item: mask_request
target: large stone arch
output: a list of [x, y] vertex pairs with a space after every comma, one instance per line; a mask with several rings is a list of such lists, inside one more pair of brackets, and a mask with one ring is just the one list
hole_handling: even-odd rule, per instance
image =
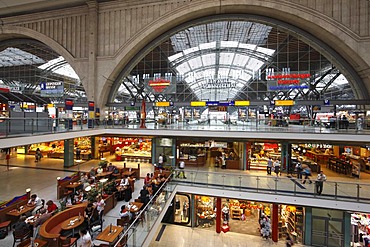
[[303, 30], [309, 35], [319, 41], [324, 45], [323, 50], [329, 48], [336, 52], [339, 56], [338, 58], [343, 60], [354, 74], [349, 75], [355, 83], [352, 85], [359, 99], [369, 98], [370, 86], [370, 56], [366, 51], [370, 43], [364, 41], [348, 28], [329, 17], [318, 12], [313, 12], [312, 10], [298, 4], [276, 1], [265, 1], [245, 0], [243, 1], [225, 0], [221, 2], [209, 0], [211, 1], [194, 2], [186, 6], [180, 7], [151, 23], [140, 32], [132, 37], [117, 53], [115, 59], [116, 66], [112, 71], [106, 82], [99, 88], [104, 88], [107, 90], [102, 90], [101, 99], [105, 102], [111, 99], [117, 87], [116, 83], [111, 84], [123, 71], [127, 71], [131, 69], [141, 57], [143, 49], [159, 44], [161, 35], [168, 33], [180, 26], [197, 19], [226, 14], [234, 14], [238, 15], [243, 14], [258, 16], [274, 19], [297, 29]]
[[[82, 79], [86, 73], [86, 68], [79, 63], [75, 61], [74, 57], [62, 46], [59, 43], [45, 35], [31, 29], [15, 26], [3, 26], [0, 30], [0, 40], [4, 40], [20, 38], [30, 38], [41, 42], [53, 49], [57, 53], [64, 57], [64, 58], [75, 71], [83, 83], [85, 82]], [[87, 85], [83, 85], [85, 89]]]

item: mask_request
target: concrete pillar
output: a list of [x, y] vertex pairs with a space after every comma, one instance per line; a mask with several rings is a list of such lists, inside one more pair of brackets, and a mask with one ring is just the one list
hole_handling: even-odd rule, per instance
[[222, 198], [218, 197], [216, 199], [216, 210], [217, 208], [216, 215], [216, 231], [217, 233], [221, 233], [221, 228], [222, 222], [221, 224], [222, 219], [221, 214], [222, 213], [221, 209], [222, 209], [221, 203], [221, 199]]
[[274, 242], [278, 242], [279, 232], [279, 227], [278, 229], [279, 223], [279, 216], [278, 207], [279, 205], [274, 203], [273, 205], [272, 203], [272, 212], [271, 219], [272, 235], [272, 239]]
[[282, 170], [286, 170], [288, 173], [291, 163], [291, 144], [286, 142], [282, 142], [281, 145], [281, 160]]
[[305, 207], [305, 220], [304, 224], [305, 224], [304, 230], [305, 228], [304, 235], [304, 244], [310, 246], [311, 246], [312, 240], [311, 241], [312, 229], [312, 208], [310, 207]]
[[156, 144], [157, 138], [152, 138], [151, 148], [152, 162], [153, 166], [156, 162]]
[[344, 212], [344, 227], [341, 229], [344, 229], [344, 245], [342, 246], [350, 246], [351, 238], [352, 229], [351, 220], [351, 214], [348, 212]]
[[195, 219], [196, 215], [195, 204], [196, 203], [195, 199], [195, 195], [193, 194], [191, 194], [191, 199], [190, 208], [191, 212], [190, 210], [191, 227], [194, 228], [196, 223], [196, 217]]
[[64, 167], [70, 167], [74, 165], [74, 139], [68, 139], [64, 140]]

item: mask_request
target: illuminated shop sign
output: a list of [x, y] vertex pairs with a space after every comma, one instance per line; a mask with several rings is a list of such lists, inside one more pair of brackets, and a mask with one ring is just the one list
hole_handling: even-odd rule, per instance
[[314, 143], [305, 143], [304, 146], [306, 148], [317, 148], [330, 149], [334, 147], [330, 144]]

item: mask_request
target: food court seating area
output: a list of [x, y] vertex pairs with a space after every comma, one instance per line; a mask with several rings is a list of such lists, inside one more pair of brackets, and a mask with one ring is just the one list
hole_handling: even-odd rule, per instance
[[86, 204], [80, 204], [82, 205], [77, 205], [60, 212], [53, 216], [41, 225], [39, 232], [40, 238], [48, 242], [49, 246], [59, 246], [61, 243], [61, 238], [60, 240], [62, 230], [61, 226], [64, 221], [74, 216], [84, 215], [84, 211], [86, 207]]

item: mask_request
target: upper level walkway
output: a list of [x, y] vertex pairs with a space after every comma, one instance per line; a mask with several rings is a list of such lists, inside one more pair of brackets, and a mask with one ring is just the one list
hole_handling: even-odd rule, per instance
[[[345, 129], [339, 128], [339, 123], [334, 125], [334, 128], [328, 128], [322, 123], [314, 126], [304, 125], [271, 126], [264, 121], [257, 121], [243, 122], [239, 121], [228, 124], [220, 121], [212, 121], [208, 123], [196, 120], [188, 122], [181, 122], [165, 125], [159, 125], [153, 122], [148, 122], [144, 128], [140, 128], [140, 124], [132, 124], [124, 125], [119, 122], [105, 122], [90, 129], [86, 124], [68, 126], [68, 122], [60, 122], [56, 124], [54, 119], [22, 119], [18, 119], [15, 124], [10, 120], [4, 120], [0, 126], [0, 148], [25, 145], [31, 144], [37, 142], [43, 142], [87, 136], [103, 135], [107, 134], [114, 135], [156, 136], [175, 137], [225, 138], [235, 140], [248, 139], [286, 140], [288, 141], [315, 141], [355, 143], [363, 145], [369, 142], [370, 129], [362, 128], [367, 126], [367, 122], [362, 123], [361, 128], [356, 127]], [[38, 136], [37, 141], [33, 136]]]

